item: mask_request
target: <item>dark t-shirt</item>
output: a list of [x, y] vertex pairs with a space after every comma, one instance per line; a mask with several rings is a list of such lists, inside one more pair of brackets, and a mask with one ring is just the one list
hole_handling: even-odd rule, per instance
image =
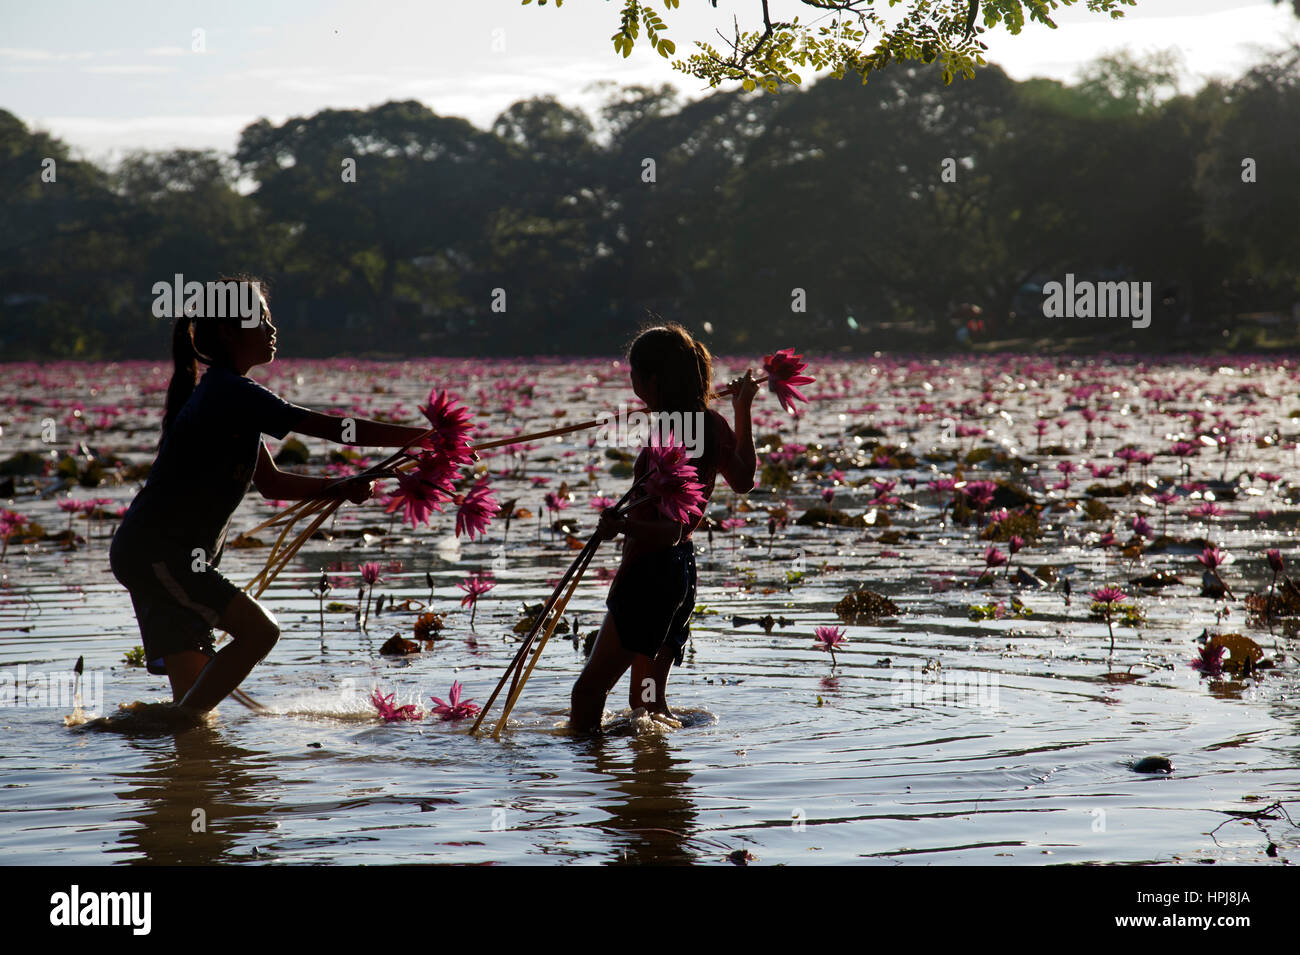
[[254, 381], [223, 367], [210, 367], [172, 423], [146, 483], [126, 513], [114, 541], [114, 558], [143, 559], [181, 553], [188, 559], [194, 548], [202, 548], [209, 562], [218, 562], [232, 515], [251, 485], [264, 433], [281, 439], [298, 425], [309, 410], [288, 402]]

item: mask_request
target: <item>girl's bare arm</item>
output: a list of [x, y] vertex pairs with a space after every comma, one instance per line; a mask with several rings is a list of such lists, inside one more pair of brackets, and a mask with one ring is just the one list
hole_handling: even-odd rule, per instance
[[369, 447], [404, 447], [419, 440], [427, 429], [386, 423], [359, 417], [343, 417], [310, 411], [295, 430], [297, 433], [337, 443]]
[[752, 434], [751, 413], [751, 402], [759, 387], [747, 370], [746, 375], [730, 383], [734, 389], [733, 406], [735, 414], [735, 447], [733, 453], [722, 460], [719, 465], [719, 470], [731, 488], [738, 493], [747, 493], [753, 489], [757, 463]]
[[306, 476], [280, 470], [276, 466], [264, 444], [260, 448], [254, 476], [254, 485], [260, 494], [271, 500], [303, 500], [323, 497], [336, 498], [346, 498], [357, 504], [368, 499], [373, 492], [373, 480], [360, 478], [340, 484], [333, 478]]

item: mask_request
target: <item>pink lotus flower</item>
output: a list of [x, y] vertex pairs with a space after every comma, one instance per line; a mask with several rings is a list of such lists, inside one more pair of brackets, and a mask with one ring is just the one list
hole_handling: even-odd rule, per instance
[[984, 558], [986, 565], [986, 569], [990, 569], [994, 567], [1001, 566], [1007, 563], [1007, 557], [1003, 554], [994, 546], [990, 545], [986, 550], [984, 554]]
[[499, 510], [499, 503], [491, 492], [486, 478], [481, 478], [461, 500], [456, 519], [455, 533], [458, 537], [464, 532], [472, 542], [476, 534], [483, 535], [491, 519]]
[[1199, 648], [1199, 656], [1188, 665], [1208, 676], [1218, 676], [1222, 674], [1222, 666], [1225, 648], [1222, 644], [1213, 644], [1208, 642]]
[[650, 445], [645, 449], [648, 465], [643, 484], [644, 491], [654, 502], [664, 516], [676, 522], [685, 524], [702, 515], [702, 508], [705, 501], [695, 467], [688, 461], [685, 448], [675, 444], [671, 435], [667, 445]]
[[27, 522], [27, 519], [19, 513], [2, 508], [0, 508], [0, 538], [8, 538]]
[[982, 511], [992, 505], [997, 488], [995, 483], [987, 481], [970, 481], [961, 491], [968, 500], [977, 510]]
[[1284, 563], [1279, 549], [1274, 548], [1266, 550], [1266, 558], [1269, 566], [1275, 575], [1282, 572], [1284, 568]]
[[374, 562], [362, 563], [359, 569], [360, 573], [364, 582], [372, 587], [380, 578], [380, 568], [378, 563]]
[[1128, 597], [1122, 590], [1109, 585], [1090, 592], [1091, 599], [1102, 604], [1110, 638], [1110, 652], [1113, 653], [1114, 647], [1114, 637], [1112, 623], [1112, 612], [1114, 603], [1125, 601]]
[[1209, 570], [1214, 571], [1224, 563], [1227, 555], [1220, 551], [1217, 547], [1207, 546], [1200, 555], [1196, 555], [1196, 560]]
[[453, 498], [454, 492], [453, 482], [458, 470], [449, 460], [440, 454], [422, 454], [417, 459], [419, 466], [414, 472], [397, 472], [398, 489], [389, 499], [385, 509], [385, 513], [392, 513], [400, 508], [404, 510], [403, 521], [413, 527], [427, 525], [433, 512], [441, 512], [443, 503]]
[[555, 492], [548, 492], [544, 498], [545, 507], [552, 512], [557, 512], [569, 507], [568, 497], [562, 496]]
[[845, 636], [845, 628], [824, 626], [815, 628], [815, 634], [818, 649], [829, 651], [832, 657], [832, 665], [835, 666], [835, 649], [848, 642]]
[[1090, 595], [1094, 601], [1109, 605], [1126, 600], [1127, 596], [1123, 591], [1118, 588], [1111, 586], [1106, 586], [1090, 592]]
[[436, 705], [431, 711], [431, 715], [439, 715], [444, 720], [459, 720], [474, 716], [479, 711], [480, 707], [472, 702], [472, 699], [460, 700], [463, 688], [461, 683], [454, 681], [450, 689], [448, 703], [435, 696], [431, 698]]
[[461, 607], [469, 606], [471, 610], [471, 627], [473, 627], [477, 604], [479, 597], [493, 588], [495, 583], [490, 574], [472, 573], [464, 580], [457, 584], [458, 588], [465, 592], [466, 596], [461, 599]]
[[473, 430], [468, 409], [455, 403], [457, 399], [445, 392], [431, 391], [427, 405], [419, 407], [429, 422], [432, 433], [421, 443], [424, 448], [434, 451], [451, 463], [458, 466], [469, 463], [473, 460], [473, 451], [469, 443], [469, 437]]
[[376, 688], [372, 693], [370, 700], [380, 715], [386, 722], [415, 721], [422, 719], [422, 714], [413, 703], [398, 707], [394, 705], [395, 693], [384, 696]]
[[812, 384], [814, 379], [801, 373], [807, 367], [801, 355], [795, 354], [792, 347], [780, 350], [773, 354], [764, 356], [763, 363], [764, 370], [768, 376], [769, 389], [776, 395], [781, 406], [789, 413], [795, 410], [794, 399], [807, 403], [807, 398], [794, 386]]
[[590, 506], [597, 511], [602, 511], [617, 504], [617, 500], [606, 496], [596, 496], [590, 501]]

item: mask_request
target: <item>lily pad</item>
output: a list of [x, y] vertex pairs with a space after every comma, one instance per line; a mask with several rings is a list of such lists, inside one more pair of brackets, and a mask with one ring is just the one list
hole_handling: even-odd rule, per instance
[[380, 655], [408, 655], [420, 652], [421, 648], [417, 643], [403, 638], [399, 634], [395, 633], [380, 647]]
[[896, 617], [900, 611], [896, 604], [887, 597], [864, 589], [849, 593], [834, 606], [835, 614], [846, 623], [856, 624], [886, 617]]
[[1238, 633], [1214, 635], [1207, 643], [1208, 647], [1222, 646], [1226, 653], [1221, 665], [1224, 670], [1237, 675], [1248, 675], [1264, 657], [1264, 650], [1251, 639]]

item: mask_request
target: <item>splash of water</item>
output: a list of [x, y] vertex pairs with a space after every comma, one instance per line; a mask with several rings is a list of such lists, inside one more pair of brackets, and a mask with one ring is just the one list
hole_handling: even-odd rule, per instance
[[[133, 701], [120, 704], [116, 713], [88, 720], [77, 706], [72, 715], [65, 718], [65, 724], [80, 732], [89, 731], [113, 732], [128, 735], [144, 735], [167, 734], [214, 724], [216, 717], [215, 710], [200, 714], [171, 701]], [[80, 714], [81, 722], [73, 722]]]

